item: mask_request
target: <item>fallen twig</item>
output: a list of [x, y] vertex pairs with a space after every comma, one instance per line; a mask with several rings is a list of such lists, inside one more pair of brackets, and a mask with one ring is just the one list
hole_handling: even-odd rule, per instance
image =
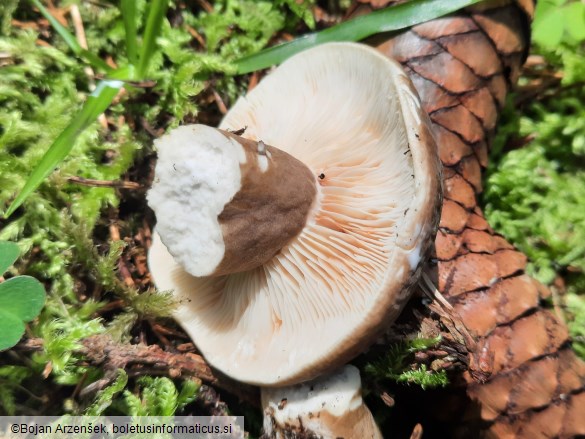
[[214, 99], [218, 108], [221, 113], [221, 114], [225, 115], [228, 111], [226, 106], [223, 100], [217, 91], [213, 88], [212, 87], [212, 91]]
[[[164, 375], [173, 378], [185, 377], [196, 378], [213, 386], [223, 389], [255, 407], [260, 407], [258, 388], [253, 386], [237, 382], [223, 376], [214, 373], [204, 359], [199, 355], [191, 352], [181, 353], [166, 352], [157, 345], [119, 343], [115, 341], [107, 334], [99, 334], [80, 340], [82, 347], [74, 352], [82, 354], [85, 358], [83, 363], [88, 366], [98, 367], [104, 371], [104, 377], [79, 391], [79, 395], [85, 395], [102, 389], [113, 382], [117, 376], [118, 369], [125, 369], [129, 376], [156, 375]], [[14, 349], [21, 351], [43, 351], [44, 341], [40, 338], [30, 338], [20, 342]], [[215, 392], [207, 391], [203, 399], [209, 401], [211, 395], [216, 395], [210, 400], [221, 401]], [[217, 409], [223, 410], [218, 403]]]
[[119, 189], [125, 189], [134, 190], [143, 189], [143, 186], [138, 183], [129, 181], [111, 180], [105, 180], [89, 179], [81, 177], [76, 176], [67, 177], [69, 182], [87, 186], [96, 187], [109, 187]]
[[258, 405], [257, 391], [254, 387], [232, 381], [226, 378], [217, 376], [211, 369], [200, 355], [192, 353], [172, 353], [164, 351], [157, 345], [153, 345], [117, 343], [105, 334], [100, 334], [82, 340], [83, 347], [80, 351], [90, 365], [102, 368], [105, 372], [105, 378], [83, 389], [82, 394], [97, 390], [109, 384], [115, 377], [118, 369], [126, 369], [130, 376], [150, 374], [164, 374], [172, 378], [185, 377], [194, 377], [225, 390], [254, 405]]
[[[128, 369], [132, 366], [142, 365], [166, 371], [170, 377], [186, 376], [196, 377], [212, 384], [217, 383], [217, 379], [201, 356], [192, 353], [182, 354], [176, 354], [163, 351], [158, 345], [146, 345], [140, 344], [134, 345], [116, 342], [107, 334], [93, 335], [80, 341], [83, 347], [77, 351], [85, 356], [87, 362], [93, 366], [100, 366], [105, 371], [116, 371], [120, 369]], [[18, 349], [29, 350], [41, 350], [44, 342], [40, 339], [28, 339], [18, 345]]]
[[[74, 25], [76, 39], [77, 39], [79, 44], [83, 49], [88, 50], [88, 46], [84, 28], [79, 8], [76, 4], [72, 4], [69, 8], [69, 12]], [[95, 74], [91, 66], [88, 65], [84, 67], [84, 71], [89, 80], [89, 88], [91, 92], [95, 89]], [[108, 129], [108, 123], [105, 114], [103, 113], [98, 116], [98, 120], [103, 129]]]

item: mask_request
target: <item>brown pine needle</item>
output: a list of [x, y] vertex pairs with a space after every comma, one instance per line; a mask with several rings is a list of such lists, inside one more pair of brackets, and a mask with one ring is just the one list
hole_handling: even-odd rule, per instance
[[120, 189], [136, 190], [143, 189], [143, 186], [138, 183], [129, 181], [113, 180], [104, 180], [90, 179], [74, 176], [68, 177], [69, 182], [86, 186], [97, 187], [109, 187], [113, 188]]

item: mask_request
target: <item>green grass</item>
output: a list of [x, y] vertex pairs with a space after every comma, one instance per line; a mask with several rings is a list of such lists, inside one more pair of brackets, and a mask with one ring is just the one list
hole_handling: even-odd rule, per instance
[[269, 67], [282, 62], [293, 55], [303, 50], [323, 43], [341, 41], [359, 41], [378, 33], [391, 32], [396, 31], [445, 15], [482, 0], [413, 0], [393, 7], [378, 10], [369, 14], [359, 16], [322, 31], [301, 36], [292, 41], [268, 48], [260, 52], [242, 58], [236, 61], [237, 72], [241, 74]]
[[70, 153], [73, 148], [78, 137], [109, 107], [124, 85], [123, 81], [143, 81], [147, 79], [148, 68], [157, 51], [156, 40], [162, 27], [168, 5], [168, 0], [154, 0], [150, 2], [146, 16], [146, 23], [141, 46], [137, 48], [136, 3], [127, 1], [122, 2], [121, 8], [123, 12], [122, 17], [124, 24], [128, 63], [117, 69], [113, 69], [97, 55], [88, 50], [82, 48], [75, 37], [43, 6], [39, 0], [31, 0], [69, 47], [73, 53], [95, 68], [105, 72], [110, 79], [100, 80], [92, 93], [88, 95], [80, 110], [50, 146], [27, 180], [24, 186], [6, 212], [4, 217], [9, 217], [24, 201], [54, 170]]
[[[108, 79], [99, 82], [94, 92], [88, 96], [80, 111], [51, 145], [5, 213], [5, 218], [9, 217], [24, 201], [70, 153], [79, 135], [85, 131], [95, 119], [107, 109], [124, 86], [124, 81], [144, 82], [148, 80], [149, 67], [153, 59], [160, 51], [157, 39], [166, 19], [168, 0], [153, 0], [147, 5], [146, 20], [142, 37], [139, 44], [137, 22], [139, 18], [136, 3], [131, 0], [121, 0], [120, 9], [124, 26], [127, 63], [117, 68], [112, 68], [96, 54], [81, 47], [77, 40], [42, 4], [39, 0], [30, 0], [42, 14], [70, 48], [74, 54], [98, 70], [104, 71]], [[377, 33], [395, 31], [448, 14], [466, 6], [479, 2], [481, 0], [414, 0], [407, 3], [388, 8], [349, 20], [319, 32], [303, 36], [284, 44], [244, 56], [235, 61], [236, 74], [247, 73], [274, 65], [303, 50], [324, 43], [334, 41], [358, 41]], [[287, 1], [289, 8], [307, 21], [308, 2], [304, 5]], [[242, 29], [255, 31], [257, 27], [251, 21]], [[225, 23], [227, 29], [234, 25], [234, 21]]]

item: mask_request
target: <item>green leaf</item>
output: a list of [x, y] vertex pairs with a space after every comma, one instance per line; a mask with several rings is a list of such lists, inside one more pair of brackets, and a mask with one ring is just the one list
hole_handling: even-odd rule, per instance
[[20, 253], [20, 250], [17, 244], [7, 241], [0, 241], [0, 276], [5, 273], [8, 269], [17, 259]]
[[168, 0], [151, 0], [146, 26], [137, 69], [139, 79], [145, 79], [144, 76], [147, 72], [149, 64], [156, 51], [156, 39], [160, 33], [168, 5]]
[[552, 9], [557, 9], [565, 4], [568, 0], [539, 0], [536, 5], [535, 14], [535, 19], [539, 18], [540, 15], [547, 13]]
[[94, 91], [88, 98], [81, 110], [68, 126], [58, 137], [49, 148], [27, 180], [24, 187], [10, 206], [4, 216], [6, 218], [10, 216], [24, 201], [65, 158], [69, 153], [73, 147], [78, 136], [82, 132], [102, 113], [107, 109], [123, 85], [122, 81], [104, 80], [99, 83]]
[[43, 6], [39, 0], [30, 0], [39, 10], [43, 16], [47, 19], [58, 34], [62, 37], [73, 52], [95, 68], [108, 72], [112, 69], [107, 63], [97, 56], [89, 51], [81, 47], [75, 36], [68, 31], [56, 18], [51, 15], [47, 9]]
[[566, 30], [573, 38], [579, 42], [585, 40], [585, 3], [580, 2], [573, 2], [568, 4], [563, 8], [563, 12]]
[[533, 32], [532, 34], [533, 40], [542, 46], [549, 47], [556, 47], [561, 41], [564, 29], [564, 21], [563, 14], [561, 9], [555, 9], [551, 8], [539, 16], [535, 21], [533, 27]]
[[45, 300], [45, 293], [43, 285], [35, 278], [28, 276], [17, 276], [6, 281], [0, 284], [0, 310], [5, 313], [12, 315], [22, 321], [26, 322], [30, 321], [36, 317], [44, 306]]
[[8, 349], [15, 345], [20, 340], [24, 333], [25, 329], [24, 323], [15, 316], [0, 309], [0, 351]]
[[308, 34], [289, 42], [263, 50], [255, 54], [239, 59], [236, 63], [238, 74], [248, 73], [280, 63], [291, 56], [303, 50], [324, 43], [338, 41], [358, 41], [377, 33], [394, 31], [406, 28], [453, 12], [464, 7], [477, 3], [482, 0], [412, 0], [412, 1], [384, 9], [346, 21], [340, 24], [320, 32]]
[[[0, 351], [7, 349], [15, 345], [23, 335], [25, 330], [25, 323], [35, 318], [43, 307], [45, 302], [45, 293], [43, 285], [37, 280], [29, 276], [17, 276], [0, 283]], [[7, 267], [13, 263], [19, 253], [19, 249], [14, 243], [6, 242], [0, 242], [0, 265]]]
[[136, 18], [137, 12], [135, 0], [121, 0], [121, 8], [125, 31], [125, 36], [128, 60], [131, 64], [136, 65], [138, 58], [137, 37]]

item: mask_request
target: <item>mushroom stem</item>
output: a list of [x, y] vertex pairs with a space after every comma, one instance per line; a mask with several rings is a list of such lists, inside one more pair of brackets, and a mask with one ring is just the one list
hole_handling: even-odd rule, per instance
[[[158, 219], [157, 231], [170, 252], [191, 275], [198, 276], [216, 276], [246, 271], [262, 265], [269, 260], [303, 229], [316, 198], [317, 177], [309, 168], [289, 154], [263, 142], [246, 139], [233, 133], [201, 125], [191, 125], [177, 128], [157, 142], [159, 158], [156, 168], [157, 177], [147, 198]], [[194, 233], [183, 228], [195, 229], [197, 236], [190, 241], [186, 238]]]
[[326, 438], [345, 438], [382, 439], [381, 434], [370, 411], [364, 403], [361, 396], [361, 382], [358, 369], [351, 365], [347, 365], [341, 369], [329, 375], [298, 385], [279, 388], [262, 388], [262, 404], [264, 408], [264, 428], [266, 436], [277, 439], [304, 435]]

